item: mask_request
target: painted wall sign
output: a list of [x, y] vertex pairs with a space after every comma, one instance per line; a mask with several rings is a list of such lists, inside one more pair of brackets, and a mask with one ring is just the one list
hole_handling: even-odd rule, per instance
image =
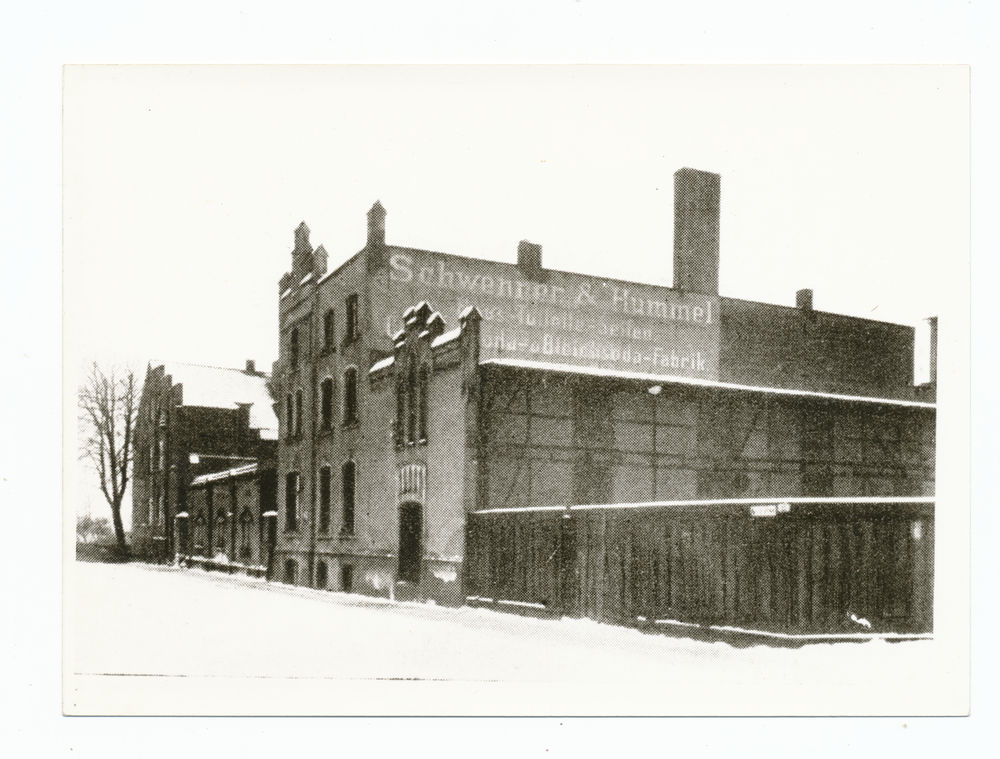
[[[540, 280], [529, 279], [513, 264], [415, 252], [397, 253], [390, 258], [389, 279], [394, 301], [411, 305], [424, 299], [443, 314], [450, 328], [458, 314], [472, 304], [483, 314], [481, 358], [517, 358], [717, 380], [720, 331], [718, 297], [576, 274], [545, 270]], [[398, 314], [390, 316], [386, 331], [391, 334], [401, 328]]]

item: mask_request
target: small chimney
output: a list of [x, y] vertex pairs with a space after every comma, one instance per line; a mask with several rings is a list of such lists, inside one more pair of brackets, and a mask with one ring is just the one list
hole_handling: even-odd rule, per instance
[[317, 281], [326, 273], [328, 264], [328, 254], [322, 244], [314, 251], [313, 258], [313, 266], [314, 276]]
[[717, 174], [683, 167], [674, 174], [674, 289], [678, 289], [710, 295], [718, 295], [721, 176]]
[[255, 365], [255, 361], [251, 359], [247, 359], [246, 364], [245, 373], [249, 375], [256, 375]]
[[796, 292], [796, 308], [806, 311], [810, 311], [813, 310], [813, 293], [812, 289], [801, 289]]
[[386, 229], [385, 223], [386, 211], [378, 199], [373, 205], [367, 214], [368, 222], [368, 237], [367, 244], [369, 248], [379, 248], [384, 247], [385, 243]]
[[524, 275], [530, 279], [538, 279], [542, 271], [542, 245], [532, 243], [526, 240], [521, 240], [518, 245], [518, 252], [517, 265]]
[[936, 385], [937, 379], [938, 347], [938, 317], [931, 317], [927, 320], [930, 326], [929, 365], [929, 383]]

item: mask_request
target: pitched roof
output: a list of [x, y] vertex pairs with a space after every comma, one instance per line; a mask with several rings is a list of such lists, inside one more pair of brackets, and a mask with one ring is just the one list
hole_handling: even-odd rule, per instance
[[267, 387], [268, 376], [258, 374], [248, 374], [242, 370], [181, 363], [177, 362], [151, 361], [150, 368], [162, 366], [166, 375], [171, 375], [173, 384], [183, 384], [183, 405], [235, 409], [240, 404], [250, 404], [250, 428], [269, 432], [278, 430], [278, 422], [272, 407], [273, 402]]

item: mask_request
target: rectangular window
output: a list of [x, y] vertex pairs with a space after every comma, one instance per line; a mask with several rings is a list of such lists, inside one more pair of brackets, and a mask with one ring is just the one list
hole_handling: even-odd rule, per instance
[[319, 528], [320, 532], [328, 532], [330, 528], [331, 518], [331, 482], [332, 476], [330, 467], [324, 467], [320, 469], [319, 478]]
[[285, 529], [288, 531], [293, 531], [297, 529], [297, 507], [299, 487], [299, 475], [296, 471], [286, 474], [285, 509]]
[[292, 369], [297, 368], [299, 359], [299, 334], [297, 328], [292, 328], [290, 335], [290, 364]]
[[320, 421], [322, 429], [327, 430], [332, 426], [333, 410], [333, 379], [327, 378], [321, 384], [321, 398], [320, 411], [321, 419]]
[[288, 394], [286, 397], [286, 437], [290, 439], [294, 437], [295, 431], [294, 423], [295, 423], [294, 403], [292, 394]]
[[332, 353], [335, 349], [335, 313], [332, 309], [325, 312], [323, 323], [323, 343], [324, 351]]
[[298, 436], [302, 434], [303, 422], [303, 393], [301, 389], [296, 391], [295, 398], [294, 435]]
[[356, 481], [356, 464], [352, 461], [346, 461], [342, 468], [342, 532], [346, 534], [353, 534], [355, 526], [355, 503]]
[[346, 309], [346, 318], [344, 344], [346, 345], [352, 343], [360, 337], [359, 320], [358, 294], [353, 294], [347, 297], [345, 305]]
[[165, 464], [166, 454], [164, 442], [163, 440], [157, 440], [158, 458], [158, 470], [164, 471], [166, 468]]
[[352, 424], [358, 422], [357, 377], [357, 368], [351, 367], [344, 372], [344, 385], [343, 422], [344, 425]]

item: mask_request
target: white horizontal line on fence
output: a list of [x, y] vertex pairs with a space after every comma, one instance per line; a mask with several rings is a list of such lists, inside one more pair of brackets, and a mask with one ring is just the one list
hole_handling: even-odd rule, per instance
[[853, 498], [833, 497], [752, 498], [742, 499], [682, 500], [631, 503], [623, 504], [585, 504], [569, 506], [547, 506], [489, 509], [470, 512], [474, 514], [484, 514], [579, 510], [615, 509], [723, 505], [807, 504], [830, 505], [870, 504], [933, 505], [936, 501], [936, 497], [857, 497]]
[[[807, 497], [692, 500], [644, 502], [624, 504], [595, 504], [575, 505], [567, 508], [575, 510], [664, 507], [681, 506], [716, 505], [811, 504], [832, 505], [851, 504], [934, 504], [936, 499], [932, 497], [856, 497], [852, 498], [836, 497]], [[539, 507], [535, 510], [549, 509], [553, 507]]]
[[497, 604], [501, 604], [541, 609], [545, 609], [546, 608], [544, 604], [528, 602], [524, 602], [509, 600], [504, 600], [497, 600]]
[[489, 509], [471, 512], [477, 514], [506, 513], [528, 512], [537, 511], [562, 511], [571, 507], [559, 506], [544, 506], [540, 507], [527, 507], [505, 508]]

